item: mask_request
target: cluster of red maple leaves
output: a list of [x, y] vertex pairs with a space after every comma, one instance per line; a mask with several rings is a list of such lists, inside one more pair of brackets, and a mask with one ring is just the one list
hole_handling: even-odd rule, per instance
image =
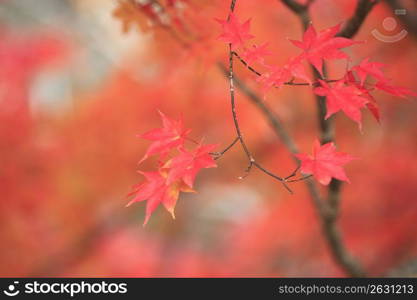
[[[321, 31], [317, 33], [312, 23], [304, 33], [302, 41], [290, 40], [297, 47], [302, 49], [302, 53], [297, 56], [289, 58], [283, 66], [270, 65], [265, 62], [265, 56], [273, 54], [267, 49], [268, 43], [264, 43], [258, 46], [246, 47], [245, 42], [255, 37], [250, 34], [250, 19], [242, 23], [232, 12], [227, 20], [217, 20], [222, 26], [223, 31], [219, 38], [231, 46], [232, 51], [242, 50], [241, 56], [249, 67], [255, 62], [267, 70], [263, 74], [257, 73], [257, 80], [262, 86], [264, 93], [273, 87], [279, 88], [286, 84], [294, 84], [294, 78], [303, 80], [312, 87], [315, 94], [326, 97], [326, 106], [327, 110], [326, 119], [339, 111], [343, 111], [345, 115], [357, 123], [361, 130], [361, 109], [367, 107], [378, 121], [380, 117], [378, 105], [371, 92], [375, 90], [381, 90], [396, 96], [403, 97], [409, 95], [417, 95], [411, 91], [403, 87], [394, 86], [381, 70], [384, 64], [376, 62], [370, 62], [367, 57], [357, 65], [348, 69], [341, 80], [325, 80], [323, 72], [323, 64], [325, 60], [343, 59], [350, 61], [350, 57], [340, 49], [360, 43], [347, 38], [337, 36], [341, 26], [340, 24]], [[332, 177], [344, 181], [349, 181], [341, 167], [353, 159], [350, 155], [340, 152], [336, 152], [334, 144], [330, 142], [322, 146], [316, 140], [313, 147], [313, 156], [302, 154], [297, 155], [301, 162], [301, 171], [306, 174], [313, 174], [318, 181], [325, 185], [329, 184]], [[315, 68], [322, 78], [315, 82], [308, 76], [304, 62], [309, 63]], [[374, 83], [366, 81], [368, 77], [373, 77]]]
[[[348, 68], [342, 79], [338, 80], [332, 80], [326, 79], [323, 73], [323, 64], [325, 60], [345, 59], [348, 63], [352, 60], [341, 49], [360, 43], [347, 38], [336, 36], [340, 29], [340, 24], [318, 32], [311, 24], [303, 35], [302, 41], [290, 40], [294, 45], [302, 50], [301, 54], [288, 59], [284, 66], [269, 65], [265, 61], [265, 57], [273, 53], [267, 49], [268, 43], [248, 47], [244, 44], [255, 37], [250, 34], [250, 19], [242, 23], [232, 12], [227, 20], [215, 19], [222, 25], [222, 32], [219, 39], [230, 45], [233, 52], [241, 50], [240, 56], [249, 68], [252, 64], [257, 64], [265, 69], [264, 73], [255, 72], [259, 76], [257, 80], [265, 93], [272, 87], [279, 88], [286, 84], [294, 85], [294, 79], [300, 79], [312, 87], [313, 93], [326, 98], [327, 118], [340, 111], [358, 124], [361, 130], [361, 109], [367, 107], [379, 122], [380, 115], [377, 103], [371, 93], [375, 90], [381, 90], [396, 96], [402, 97], [416, 94], [405, 88], [392, 85], [391, 79], [385, 76], [382, 70], [383, 64], [376, 62], [370, 62], [368, 58], [361, 61], [358, 65]], [[189, 151], [185, 149], [184, 144], [190, 131], [184, 128], [182, 121], [171, 120], [161, 113], [163, 128], [154, 130], [139, 136], [153, 141], [141, 162], [152, 155], [160, 154], [159, 169], [154, 172], [139, 172], [146, 177], [146, 182], [136, 186], [133, 192], [135, 196], [129, 204], [140, 201], [147, 200], [145, 225], [156, 208], [161, 202], [174, 218], [174, 208], [180, 192], [191, 192], [196, 175], [203, 168], [216, 167], [211, 152], [216, 145], [198, 145], [196, 149]], [[351, 155], [337, 151], [333, 142], [322, 145], [317, 139], [314, 143], [312, 155], [300, 154], [295, 155], [301, 162], [301, 172], [305, 174], [311, 174], [323, 185], [329, 184], [332, 178], [349, 182], [348, 178], [344, 171], [343, 166], [355, 158]], [[309, 76], [304, 65], [309, 62], [321, 76], [315, 83]], [[167, 160], [163, 161], [173, 149], [177, 149], [177, 155]]]
[[[379, 121], [379, 111], [376, 101], [370, 93], [375, 90], [381, 90], [396, 96], [417, 95], [406, 88], [395, 86], [391, 83], [391, 79], [387, 78], [381, 70], [384, 64], [376, 62], [370, 62], [368, 57], [357, 65], [348, 69], [341, 80], [324, 80], [323, 67], [324, 60], [345, 59], [350, 62], [348, 55], [339, 49], [361, 43], [347, 38], [335, 36], [340, 30], [341, 24], [328, 28], [317, 33], [312, 23], [304, 34], [302, 41], [290, 40], [294, 45], [303, 50], [300, 55], [289, 58], [283, 66], [270, 65], [265, 63], [265, 56], [273, 54], [267, 48], [268, 44], [254, 45], [250, 48], [245, 46], [245, 42], [255, 37], [249, 33], [250, 27], [250, 19], [241, 24], [233, 12], [228, 20], [217, 20], [222, 26], [223, 32], [219, 38], [232, 46], [232, 50], [242, 49], [242, 56], [248, 64], [258, 63], [268, 71], [261, 74], [257, 80], [262, 86], [265, 92], [272, 87], [281, 87], [285, 84], [292, 84], [295, 78], [302, 79], [312, 86], [314, 93], [320, 96], [327, 96], [327, 118], [339, 111], [343, 111], [349, 118], [361, 125], [361, 113], [360, 109], [366, 106]], [[319, 73], [323, 79], [315, 83], [307, 74], [304, 61], [309, 62]], [[373, 83], [366, 82], [368, 76], [372, 77], [377, 81]]]
[[161, 112], [159, 112], [164, 126], [137, 136], [152, 141], [140, 163], [153, 155], [159, 155], [158, 166], [158, 171], [146, 172], [139, 171], [147, 180], [143, 183], [136, 185], [130, 195], [135, 195], [128, 205], [137, 202], [147, 200], [145, 221], [144, 222], [145, 226], [154, 210], [161, 204], [170, 212], [173, 218], [175, 218], [174, 209], [179, 196], [180, 192], [194, 192], [193, 187], [197, 173], [202, 169], [216, 167], [216, 163], [210, 153], [214, 150], [217, 145], [197, 143], [195, 149], [187, 150], [185, 144], [188, 139], [188, 136], [191, 130], [185, 128], [182, 120], [174, 120], [167, 117]]

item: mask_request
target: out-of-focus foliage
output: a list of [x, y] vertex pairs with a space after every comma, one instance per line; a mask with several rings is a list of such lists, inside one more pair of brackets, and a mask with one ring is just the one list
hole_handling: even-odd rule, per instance
[[[234, 138], [227, 88], [228, 83], [215, 64], [228, 60], [225, 45], [217, 40], [219, 25], [213, 18], [226, 18], [228, 1], [188, 1], [176, 26], [187, 26], [191, 37], [197, 35], [202, 39], [185, 50], [171, 33], [161, 30], [153, 31], [144, 20], [124, 35], [122, 23], [112, 16], [118, 1], [105, 0], [56, 0], [32, 1], [0, 1], [0, 195], [1, 276], [202, 276], [206, 275], [219, 276], [339, 276], [344, 275], [332, 260], [324, 240], [304, 183], [293, 185], [295, 195], [289, 195], [279, 183], [253, 171], [244, 181], [236, 179], [244, 172], [246, 159], [238, 147], [218, 160], [218, 168], [204, 170], [196, 181], [197, 194], [186, 194], [177, 205], [175, 222], [161, 209], [157, 209], [145, 229], [141, 225], [146, 208], [141, 203], [125, 209], [127, 192], [140, 178], [135, 169], [149, 144], [136, 138], [137, 134], [159, 126], [158, 108], [174, 118], [182, 115], [194, 138], [205, 137], [205, 143], [229, 144]], [[347, 246], [372, 274], [382, 274], [415, 258], [417, 254], [416, 220], [417, 216], [417, 149], [416, 102], [399, 99], [381, 93], [376, 97], [381, 111], [381, 125], [367, 111], [363, 114], [363, 134], [359, 133], [355, 124], [342, 115], [337, 117], [337, 142], [340, 148], [359, 158], [346, 166], [351, 183], [344, 186], [342, 213], [340, 223]], [[368, 41], [365, 46], [349, 50], [356, 64], [365, 56], [387, 64], [386, 71], [400, 86], [416, 87], [416, 38], [411, 34], [394, 44], [384, 43], [372, 37], [371, 30], [376, 29], [388, 34], [380, 24], [393, 12], [382, 3], [374, 9], [355, 39]], [[242, 21], [252, 17], [252, 30], [257, 46], [268, 40], [271, 53], [265, 60], [271, 63], [284, 63], [296, 49], [286, 39], [300, 40], [302, 33], [297, 18], [276, 0], [254, 1], [240, 1], [238, 8]], [[304, 152], [308, 153], [317, 134], [314, 95], [304, 87], [284, 87], [268, 94], [266, 100], [283, 120]], [[286, 175], [295, 168], [291, 158], [257, 110], [237, 91], [239, 118], [247, 140], [261, 162], [278, 174]], [[354, 10], [354, 0], [316, 0], [311, 9], [315, 28], [327, 28], [347, 19]], [[236, 73], [256, 90], [261, 92], [253, 76], [243, 66], [237, 66]], [[336, 79], [346, 67], [342, 64], [328, 71]], [[140, 167], [148, 172], [156, 162], [151, 160]]]

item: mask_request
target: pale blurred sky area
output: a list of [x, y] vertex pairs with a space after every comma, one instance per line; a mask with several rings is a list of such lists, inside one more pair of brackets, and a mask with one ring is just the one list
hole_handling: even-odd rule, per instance
[[61, 69], [44, 70], [38, 74], [32, 83], [30, 95], [30, 102], [34, 110], [47, 110], [51, 112], [58, 112], [68, 108], [75, 94], [86, 92], [95, 88], [102, 83], [103, 79], [115, 68], [128, 68], [128, 63], [124, 63], [124, 59], [129, 56], [129, 52], [135, 51], [136, 56], [142, 47], [137, 45], [146, 45], [146, 37], [135, 29], [124, 35], [121, 30], [121, 23], [111, 16], [117, 1], [115, 0], [0, 0], [0, 28], [15, 36], [21, 36], [23, 40], [26, 36], [41, 35], [49, 35], [62, 39], [71, 44], [71, 54]]

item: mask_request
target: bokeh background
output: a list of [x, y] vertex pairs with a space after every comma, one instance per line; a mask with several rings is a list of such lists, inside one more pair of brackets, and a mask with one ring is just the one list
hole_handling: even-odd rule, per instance
[[[183, 1], [180, 11], [171, 21], [190, 35], [180, 38], [166, 30], [154, 29], [143, 14], [129, 24], [114, 16], [118, 0], [0, 0], [0, 276], [345, 276], [333, 261], [324, 239], [311, 201], [303, 183], [293, 184], [295, 195], [291, 195], [277, 182], [254, 170], [245, 180], [238, 180], [247, 165], [239, 146], [219, 160], [218, 168], [205, 170], [197, 177], [196, 194], [181, 195], [176, 210], [176, 221], [162, 207], [156, 211], [146, 227], [142, 227], [145, 204], [141, 203], [125, 208], [131, 186], [142, 180], [137, 163], [148, 146], [148, 141], [137, 139], [136, 135], [160, 125], [157, 108], [174, 118], [183, 117], [194, 138], [226, 146], [235, 136], [230, 114], [227, 81], [217, 67], [217, 62], [227, 62], [227, 50], [223, 42], [216, 41], [220, 28], [213, 18], [226, 18], [229, 1]], [[377, 92], [376, 98], [381, 108], [382, 119], [379, 125], [366, 110], [362, 135], [354, 123], [341, 114], [337, 116], [337, 141], [339, 149], [361, 158], [346, 167], [352, 183], [344, 185], [342, 211], [339, 223], [348, 249], [360, 260], [371, 275], [417, 273], [417, 153], [416, 98], [402, 99]], [[355, 63], [366, 57], [386, 64], [385, 70], [395, 83], [416, 90], [417, 34], [410, 29], [406, 37], [395, 43], [385, 43], [372, 36], [373, 29], [392, 36], [408, 27], [399, 21], [393, 30], [384, 29], [383, 20], [394, 15], [393, 9], [384, 2], [375, 7], [355, 39], [367, 42], [347, 50]], [[280, 64], [299, 51], [285, 39], [300, 39], [302, 30], [297, 18], [277, 0], [247, 0], [238, 2], [237, 13], [241, 19], [252, 18], [252, 30], [257, 44], [268, 41], [274, 54], [267, 62]], [[265, 99], [282, 119], [304, 152], [310, 152], [313, 140], [318, 136], [314, 96], [307, 87], [286, 87], [267, 94]], [[238, 111], [245, 136], [260, 162], [278, 174], [287, 175], [295, 168], [291, 157], [254, 106], [238, 91]], [[315, 28], [325, 28], [344, 21], [352, 14], [356, 0], [316, 0], [310, 9]], [[236, 72], [253, 90], [260, 90], [252, 75], [239, 65]], [[330, 63], [330, 77], [337, 77], [345, 68], [345, 62]], [[417, 11], [415, 0], [402, 1], [410, 16]], [[151, 160], [140, 166], [142, 170], [154, 169], [157, 162]], [[188, 38], [189, 47], [182, 47], [179, 40]]]

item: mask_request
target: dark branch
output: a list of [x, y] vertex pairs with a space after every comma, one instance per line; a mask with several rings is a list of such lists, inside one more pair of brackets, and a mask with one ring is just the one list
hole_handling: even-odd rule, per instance
[[232, 143], [228, 145], [225, 149], [219, 152], [213, 152], [209, 154], [213, 156], [214, 156], [215, 161], [216, 160], [220, 158], [229, 150], [238, 142], [240, 141], [238, 137], [236, 137]]
[[[242, 93], [246, 95], [249, 100], [258, 108], [268, 121], [270, 125], [274, 132], [292, 154], [300, 153], [299, 152], [298, 148], [291, 136], [287, 130], [284, 126], [278, 115], [276, 115], [270, 107], [260, 97], [241, 80], [235, 76], [234, 78], [234, 82], [236, 86]], [[315, 202], [318, 206], [322, 206], [322, 201], [320, 196], [316, 184], [308, 177], [304, 178], [296, 181], [305, 180], [310, 193]], [[299, 168], [299, 160], [293, 155], [292, 156], [293, 160], [296, 162], [297, 166], [296, 170], [290, 175], [285, 178], [284, 177], [284, 181], [290, 183], [295, 181], [287, 180], [295, 175]], [[218, 65], [219, 68], [226, 77], [230, 75], [225, 65], [219, 62]], [[324, 211], [325, 208], [321, 209], [320, 207], [319, 211]]]
[[[233, 55], [237, 57], [242, 64], [250, 71], [258, 76], [262, 76], [262, 73], [261, 73], [248, 64], [237, 52], [233, 52]], [[320, 85], [319, 81], [316, 81], [310, 84], [311, 83], [299, 83], [291, 81], [290, 81], [283, 83], [283, 85], [296, 86], [318, 86]], [[341, 79], [324, 79], [322, 80], [328, 83], [331, 83], [339, 81]], [[278, 86], [274, 86], [275, 88], [279, 88]]]
[[310, 19], [308, 11], [309, 5], [314, 1], [308, 1], [307, 4], [303, 5], [299, 3], [295, 0], [281, 0], [282, 3], [295, 13], [299, 17], [302, 22], [303, 28], [306, 30], [310, 22]]
[[[337, 226], [337, 222], [339, 213], [341, 190], [342, 182], [333, 179], [329, 185], [327, 198], [325, 202], [321, 201], [321, 196], [317, 194], [317, 190], [310, 189], [310, 193], [317, 211], [319, 215], [324, 233], [335, 261], [344, 269], [346, 273], [353, 277], [364, 277], [365, 273], [358, 261], [355, 260], [347, 250]], [[342, 37], [353, 37], [358, 31], [370, 11], [377, 1], [367, 0], [359, 0], [355, 12], [338, 35]], [[318, 111], [318, 117], [322, 143], [334, 142], [334, 131], [333, 118], [325, 119], [326, 113], [326, 105], [324, 97], [316, 96]], [[305, 30], [311, 22], [307, 5], [295, 5], [293, 1], [281, 0], [286, 6], [299, 16]], [[312, 67], [315, 79], [322, 79], [319, 73]]]
[[286, 182], [290, 183], [295, 182], [303, 181], [313, 176], [311, 175], [306, 175], [308, 176], [304, 176], [302, 177], [297, 179], [287, 180]]
[[[292, 182], [305, 180], [313, 201], [322, 223], [324, 232], [335, 260], [349, 275], [357, 277], [364, 276], [361, 266], [349, 254], [344, 245], [336, 224], [340, 202], [340, 182], [333, 180], [329, 187], [329, 194], [326, 202], [324, 202], [319, 193], [316, 184], [311, 180], [309, 176], [291, 180], [287, 179], [294, 177], [298, 168], [289, 176], [285, 178], [279, 177], [265, 169], [255, 161], [244, 140], [239, 125], [235, 109], [234, 88], [234, 84], [255, 104], [265, 116], [276, 133], [288, 149], [294, 154], [298, 152], [297, 147], [277, 116], [273, 112], [262, 100], [262, 99], [233, 75], [233, 57], [235, 56], [229, 44], [229, 70], [223, 64], [218, 63], [221, 70], [230, 79], [230, 88], [232, 111], [237, 137], [249, 160], [249, 164], [246, 170], [246, 175], [249, 173], [253, 166], [282, 182], [287, 189], [286, 182]], [[338, 36], [352, 37], [359, 29], [368, 14], [377, 1], [367, 0], [359, 0], [355, 13]], [[304, 6], [294, 0], [281, 0], [281, 2], [298, 15], [305, 30], [310, 25], [310, 18], [308, 9], [313, 0], [308, 1]], [[322, 133], [322, 141], [334, 141], [331, 119], [320, 125]], [[322, 117], [325, 111], [324, 99], [318, 99], [319, 107], [319, 113]], [[261, 75], [241, 59], [241, 61], [250, 70], [259, 76]], [[232, 0], [229, 15], [235, 8], [236, 0]], [[237, 142], [233, 142], [225, 151], [229, 150]], [[299, 167], [299, 161], [294, 155], [293, 158]], [[304, 85], [290, 82], [287, 84], [298, 85]], [[188, 44], [180, 43], [184, 47], [188, 47]], [[178, 39], [174, 34], [174, 38]]]
[[372, 9], [380, 0], [359, 0], [356, 7], [355, 11], [353, 15], [347, 22], [343, 29], [337, 34], [337, 36], [349, 38], [353, 37], [359, 30], [368, 15]]
[[[270, 124], [274, 131], [282, 141], [289, 151], [294, 154], [299, 152], [297, 147], [290, 135], [285, 128], [282, 123], [280, 119], [267, 104], [263, 101], [261, 97], [259, 96], [242, 81], [237, 77], [235, 76], [234, 80], [237, 88], [239, 88], [248, 98], [264, 115]], [[218, 63], [218, 67], [225, 76], [228, 76], [228, 71], [226, 67], [222, 63]], [[294, 158], [297, 163], [299, 159]]]
[[[238, 119], [236, 109], [235, 93], [234, 84], [234, 65], [233, 63], [234, 53], [232, 50], [232, 44], [229, 44], [229, 67], [227, 72], [229, 79], [229, 84], [230, 98], [231, 108], [234, 125], [236, 131], [237, 137], [248, 160], [248, 166], [245, 172], [245, 175], [239, 178], [244, 178], [249, 174], [253, 167], [255, 167], [264, 173], [272, 177], [281, 182], [284, 187], [291, 193], [293, 192], [288, 186], [285, 181], [285, 179], [269, 171], [256, 162], [254, 157], [248, 147], [243, 137], [242, 133]], [[228, 17], [228, 21], [233, 12], [236, 4], [236, 0], [232, 0]]]
[[303, 5], [299, 3], [295, 0], [282, 0], [283, 3], [295, 13], [299, 15], [299, 14], [303, 13], [307, 9], [306, 6]]

